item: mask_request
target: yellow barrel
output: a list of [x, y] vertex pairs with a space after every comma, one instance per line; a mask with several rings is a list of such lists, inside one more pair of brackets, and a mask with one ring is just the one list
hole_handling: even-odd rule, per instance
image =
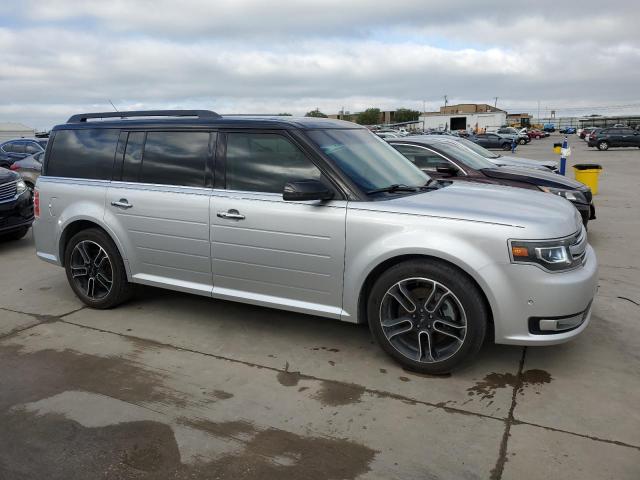
[[553, 149], [554, 153], [559, 154], [561, 154], [562, 144], [563, 143], [554, 143]]
[[602, 166], [597, 164], [578, 164], [574, 166], [575, 179], [580, 182], [590, 187], [593, 195], [598, 194], [598, 190], [599, 176], [602, 170]]

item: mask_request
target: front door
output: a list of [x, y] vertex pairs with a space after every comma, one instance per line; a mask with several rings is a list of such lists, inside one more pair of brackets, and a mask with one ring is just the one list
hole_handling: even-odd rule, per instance
[[293, 180], [316, 179], [329, 183], [310, 159], [286, 133], [228, 132], [226, 136], [225, 179], [220, 188], [216, 188], [211, 199], [211, 244], [214, 285], [214, 297], [241, 301], [262, 305], [273, 305], [290, 310], [339, 318], [342, 312], [342, 289], [344, 262], [346, 200], [289, 202], [282, 199], [283, 184]]
[[212, 286], [209, 235], [209, 205], [211, 189], [205, 187], [206, 165], [210, 160], [216, 133], [200, 131], [139, 132], [129, 132], [124, 151], [120, 151], [121, 173], [108, 189], [105, 220], [122, 241], [133, 279], [137, 282], [201, 294], [211, 294]]

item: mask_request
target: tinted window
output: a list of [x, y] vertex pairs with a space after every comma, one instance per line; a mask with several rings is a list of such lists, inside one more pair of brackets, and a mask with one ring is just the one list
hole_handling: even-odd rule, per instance
[[42, 150], [37, 143], [27, 143], [25, 147], [25, 152], [30, 155], [43, 151]]
[[209, 152], [209, 144], [210, 136], [209, 132], [148, 132], [139, 177], [140, 182], [146, 183], [172, 185], [200, 187], [205, 187], [205, 168]]
[[227, 141], [226, 174], [226, 188], [233, 190], [282, 193], [285, 183], [291, 181], [307, 179], [320, 179], [321, 173], [318, 169], [310, 160], [306, 158], [303, 152], [286, 138], [280, 135], [274, 134], [242, 133], [229, 133]]
[[7, 153], [9, 153], [13, 152], [13, 144], [12, 142], [8, 142], [2, 145], [2, 150]]
[[64, 177], [111, 180], [112, 170], [119, 133], [118, 129], [81, 129], [79, 130], [60, 130], [56, 132], [53, 142], [51, 153], [47, 161], [47, 175]]
[[38, 140], [38, 142], [37, 143], [43, 148], [41, 149], [46, 149], [47, 144], [47, 140]]
[[441, 156], [427, 149], [421, 147], [404, 145], [393, 145], [396, 149], [406, 157], [419, 168], [425, 170], [430, 170], [435, 171], [437, 165], [451, 165], [448, 161]]
[[13, 142], [11, 151], [14, 153], [25, 153], [25, 146], [24, 142]]
[[128, 139], [126, 145], [122, 170], [122, 181], [131, 182], [136, 182], [138, 179], [142, 157], [143, 148], [146, 132], [133, 132], [128, 134]]

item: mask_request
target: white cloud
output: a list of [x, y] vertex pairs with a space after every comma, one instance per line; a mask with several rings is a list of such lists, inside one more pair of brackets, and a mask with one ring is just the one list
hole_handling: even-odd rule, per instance
[[45, 128], [80, 110], [110, 109], [109, 98], [121, 108], [203, 107], [228, 112], [280, 112], [303, 113], [317, 106], [330, 114], [343, 106], [352, 112], [369, 106], [421, 108], [423, 99], [431, 109], [437, 106], [444, 93], [453, 101], [489, 102], [496, 95], [502, 104], [531, 109], [539, 99], [547, 106], [614, 104], [638, 102], [636, 79], [640, 77], [640, 45], [634, 24], [640, 9], [635, 3], [625, 2], [606, 14], [594, 16], [591, 11], [601, 2], [583, 1], [578, 9], [572, 2], [539, 2], [532, 6], [492, 1], [425, 2], [421, 1], [380, 2], [329, 0], [296, 2], [232, 1], [111, 1], [32, 0], [0, 5], [0, 65], [0, 119], [21, 121]]

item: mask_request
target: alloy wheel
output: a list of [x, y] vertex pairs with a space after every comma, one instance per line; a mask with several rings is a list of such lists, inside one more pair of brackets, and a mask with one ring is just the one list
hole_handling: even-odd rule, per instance
[[72, 279], [79, 290], [92, 300], [99, 300], [105, 298], [111, 291], [113, 284], [113, 268], [109, 257], [104, 249], [98, 244], [90, 240], [84, 240], [76, 244], [71, 254], [70, 265]]
[[463, 345], [467, 332], [467, 319], [465, 311], [461, 303], [454, 293], [444, 285], [432, 279], [419, 277], [403, 279], [389, 288], [382, 299], [379, 316], [383, 333], [393, 348], [410, 360], [421, 363], [433, 363], [443, 361], [453, 356]]

